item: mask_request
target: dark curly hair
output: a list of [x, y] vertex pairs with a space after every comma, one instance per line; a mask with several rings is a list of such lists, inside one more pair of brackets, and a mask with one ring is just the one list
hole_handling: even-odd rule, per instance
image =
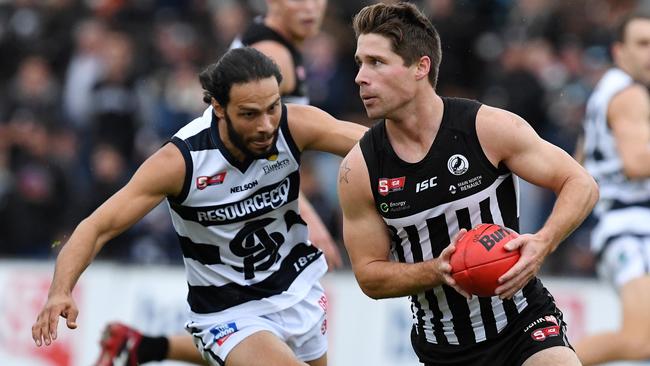
[[227, 52], [216, 62], [206, 67], [199, 75], [199, 79], [204, 91], [203, 101], [210, 105], [213, 97], [224, 109], [229, 101], [229, 94], [233, 84], [245, 83], [273, 77], [277, 80], [279, 85], [282, 80], [282, 76], [278, 67], [273, 60], [254, 48], [246, 47], [241, 48], [232, 49]]

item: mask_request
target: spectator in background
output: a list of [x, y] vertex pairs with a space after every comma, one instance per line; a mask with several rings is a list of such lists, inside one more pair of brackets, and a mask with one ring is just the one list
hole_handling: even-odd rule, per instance
[[598, 222], [592, 232], [592, 248], [598, 260], [599, 274], [616, 288], [620, 297], [622, 312], [621, 327], [617, 330], [588, 336], [576, 344], [576, 350], [583, 364], [590, 365], [619, 360], [646, 360], [650, 358], [650, 263], [650, 136], [650, 67], [650, 12], [635, 12], [624, 18], [616, 34], [616, 40], [612, 47], [615, 66], [604, 75], [589, 99], [584, 126], [584, 165], [600, 184], [601, 197], [595, 212]]
[[[81, 211], [82, 217], [87, 217], [94, 211], [105, 201], [127, 183], [132, 172], [128, 167], [127, 159], [115, 146], [105, 143], [98, 143], [93, 146], [90, 156], [91, 156], [91, 177], [90, 186], [83, 204], [84, 205]], [[133, 231], [128, 231], [112, 239], [112, 243], [99, 256], [99, 258], [115, 259], [124, 258], [130, 258], [130, 248], [132, 243]]]
[[22, 110], [13, 116], [4, 132], [11, 141], [5, 146], [7, 153], [6, 160], [8, 171], [11, 176], [4, 198], [0, 198], [0, 231], [5, 242], [0, 249], [3, 255], [14, 257], [48, 258], [51, 248], [62, 235], [66, 203], [69, 197], [63, 170], [52, 158], [50, 151], [53, 142], [50, 137], [50, 128], [27, 110]]
[[[145, 122], [154, 133], [157, 141], [151, 144], [153, 149], [157, 148], [161, 142], [171, 137], [182, 125], [182, 121], [188, 120], [202, 110], [203, 106], [199, 103], [201, 91], [200, 86], [196, 81], [196, 76], [198, 69], [196, 65], [200, 59], [201, 49], [198, 32], [189, 24], [179, 20], [166, 20], [159, 23], [156, 27], [154, 36], [159, 66], [151, 76], [148, 91], [153, 108], [153, 115]], [[145, 153], [144, 157], [150, 155]]]
[[[126, 30], [132, 37], [138, 53], [132, 71], [146, 87], [137, 86], [139, 116], [136, 125], [136, 155], [126, 159], [128, 166], [136, 166], [173, 131], [170, 115], [186, 114], [193, 109], [187, 95], [195, 92], [188, 74], [219, 56], [230, 45], [233, 35], [243, 32], [251, 12], [263, 12], [265, 2], [260, 0], [232, 1], [79, 1], [75, 0], [35, 1], [3, 1], [0, 10], [0, 124], [6, 125], [12, 113], [7, 112], [7, 103], [15, 97], [12, 85], [20, 67], [26, 60], [35, 56], [45, 60], [55, 93], [64, 95], [65, 117], [54, 125], [70, 125], [66, 144], [67, 154], [81, 161], [82, 168], [66, 169], [68, 181], [74, 183], [74, 192], [86, 192], [90, 184], [90, 146], [70, 148], [72, 140], [86, 143], [91, 140], [79, 123], [78, 117], [93, 110], [92, 93], [81, 94], [100, 77], [102, 37], [90, 23], [95, 23], [113, 32]], [[609, 30], [621, 15], [637, 5], [648, 7], [648, 1], [627, 0], [519, 1], [484, 0], [476, 1], [418, 0], [443, 33], [442, 45], [447, 55], [441, 65], [441, 86], [454, 95], [474, 98], [487, 95], [492, 76], [500, 74], [501, 51], [513, 43], [542, 47], [549, 53], [544, 56], [553, 74], [562, 76], [549, 84], [544, 74], [525, 66], [543, 89], [543, 95], [531, 109], [545, 111], [554, 135], [547, 138], [571, 150], [575, 124], [581, 121], [582, 105], [600, 73], [601, 66], [593, 67], [607, 57], [606, 50], [611, 37]], [[365, 115], [353, 82], [356, 67], [352, 61], [355, 43], [348, 21], [367, 0], [331, 0], [323, 28], [332, 38], [328, 41], [315, 40], [318, 45], [336, 49], [335, 62], [312, 63], [317, 68], [311, 88], [320, 95], [327, 93], [343, 95], [337, 103], [326, 102], [341, 119], [370, 122]], [[177, 52], [179, 44], [190, 45], [191, 61], [168, 63], [156, 44], [159, 25], [173, 23], [182, 25], [159, 41], [176, 43], [168, 49]], [[336, 176], [335, 171], [320, 162], [316, 171], [319, 175]], [[530, 208], [536, 217], [542, 217], [548, 202]], [[555, 252], [548, 262], [562, 263], [561, 253]], [[472, 67], [459, 74], [455, 62]], [[91, 39], [89, 51], [83, 45], [86, 31]], [[565, 271], [565, 266], [557, 265], [545, 269]], [[325, 196], [336, 206], [335, 196], [331, 192]], [[186, 59], [187, 50], [180, 50], [178, 59]], [[14, 179], [5, 169], [5, 182]], [[320, 85], [327, 85], [329, 91], [319, 92]], [[58, 80], [65, 81], [63, 94]], [[336, 64], [334, 71], [324, 69]], [[334, 75], [328, 84], [322, 81]], [[325, 189], [331, 189], [332, 184], [324, 184]], [[54, 131], [65, 131], [55, 126]], [[65, 203], [70, 210], [71, 201]]]
[[76, 45], [67, 67], [63, 91], [63, 110], [66, 121], [79, 130], [88, 128], [92, 106], [91, 91], [94, 86], [103, 75], [102, 49], [104, 40], [107, 35], [107, 31], [102, 21], [92, 18], [88, 18], [79, 22], [74, 31]]
[[91, 144], [105, 143], [113, 146], [130, 162], [134, 157], [134, 147], [136, 130], [141, 125], [141, 104], [138, 92], [138, 81], [134, 71], [134, 46], [129, 34], [118, 32], [109, 32], [105, 37], [102, 43], [102, 58], [104, 65], [104, 72], [92, 88], [90, 102], [92, 107], [91, 114]]
[[13, 79], [4, 87], [4, 111], [0, 116], [0, 120], [5, 120], [10, 119], [15, 115], [19, 114], [26, 111], [42, 122], [49, 124], [60, 123], [61, 119], [60, 99], [60, 86], [46, 59], [38, 55], [32, 55], [21, 60], [17, 73]]

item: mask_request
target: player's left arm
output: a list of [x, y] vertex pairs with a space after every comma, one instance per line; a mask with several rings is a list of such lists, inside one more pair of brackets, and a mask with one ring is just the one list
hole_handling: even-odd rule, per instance
[[[328, 152], [343, 156], [353, 147], [368, 128], [357, 124], [338, 120], [327, 113], [315, 107], [301, 105], [287, 104], [288, 122], [292, 137], [300, 150], [316, 150]], [[336, 244], [322, 221], [306, 198], [301, 193], [300, 200], [300, 206], [301, 214], [309, 226], [309, 237], [313, 244], [324, 252], [330, 269], [340, 267], [342, 263], [341, 255]]]
[[301, 150], [314, 150], [328, 152], [341, 156], [345, 156], [360, 139], [367, 130], [367, 127], [355, 123], [338, 120], [326, 112], [315, 107], [302, 105], [291, 104], [287, 104], [289, 129], [294, 140]]
[[341, 254], [337, 245], [326, 226], [317, 213], [315, 209], [311, 204], [305, 195], [300, 192], [299, 198], [300, 212], [300, 216], [306, 221], [309, 231], [309, 239], [312, 244], [323, 252], [328, 265], [328, 270], [339, 268], [343, 265]]
[[521, 259], [499, 279], [501, 285], [495, 291], [501, 298], [510, 298], [532, 278], [536, 275], [543, 261], [572, 231], [578, 227], [591, 211], [598, 198], [598, 187], [595, 181], [579, 163], [563, 150], [539, 137], [529, 124], [519, 116], [501, 109], [483, 106], [478, 111], [476, 127], [480, 143], [488, 158], [495, 165], [504, 164], [516, 175], [533, 184], [552, 190], [556, 195], [556, 201], [551, 213], [540, 230], [532, 234], [523, 234], [506, 245], [508, 250], [521, 249]]

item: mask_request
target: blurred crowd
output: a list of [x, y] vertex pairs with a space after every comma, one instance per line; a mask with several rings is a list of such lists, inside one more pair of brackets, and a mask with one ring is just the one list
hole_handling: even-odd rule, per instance
[[[0, 0], [0, 258], [52, 258], [76, 224], [125, 183], [142, 161], [205, 108], [197, 75], [203, 67], [217, 59], [254, 16], [265, 13], [265, 0]], [[540, 135], [572, 154], [582, 120], [585, 102], [597, 79], [610, 64], [609, 49], [613, 29], [623, 14], [648, 3], [631, 0], [414, 0], [428, 14], [442, 36], [443, 54], [438, 90], [441, 95], [468, 97], [515, 112], [530, 122]], [[354, 83], [356, 68], [353, 57], [355, 42], [350, 23], [353, 15], [371, 0], [330, 0], [322, 33], [304, 45], [312, 103], [339, 118], [369, 125]], [[180, 263], [181, 255], [164, 203], [103, 249], [100, 258], [138, 263]], [[320, 155], [306, 155], [303, 173], [303, 189], [340, 243], [340, 216], [336, 195], [337, 159]], [[550, 274], [593, 275], [593, 259], [589, 253], [589, 220], [546, 263], [544, 270]], [[522, 188], [522, 232], [539, 228], [553, 201], [550, 194], [524, 184]]]

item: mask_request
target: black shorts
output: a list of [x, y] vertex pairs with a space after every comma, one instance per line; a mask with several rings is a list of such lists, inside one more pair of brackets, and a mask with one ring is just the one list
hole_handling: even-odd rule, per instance
[[569, 343], [566, 334], [566, 324], [563, 319], [561, 311], [556, 307], [552, 300], [544, 305], [535, 309], [526, 308], [519, 316], [516, 321], [508, 325], [496, 338], [470, 345], [440, 345], [427, 342], [423, 334], [417, 335], [414, 327], [411, 333], [411, 339], [413, 347], [420, 361], [427, 366], [443, 366], [447, 365], [470, 366], [520, 366], [532, 355], [542, 350], [556, 346], [565, 346], [573, 349]]

